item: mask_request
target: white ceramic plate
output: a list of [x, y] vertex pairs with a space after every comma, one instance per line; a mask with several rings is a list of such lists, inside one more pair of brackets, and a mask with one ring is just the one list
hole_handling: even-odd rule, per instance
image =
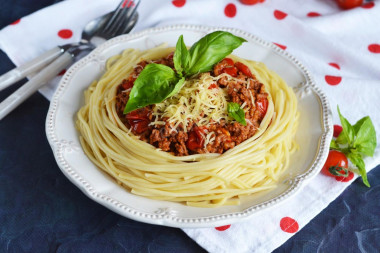
[[[177, 227], [203, 227], [218, 226], [238, 222], [287, 200], [319, 172], [328, 154], [329, 142], [332, 136], [332, 120], [330, 108], [326, 97], [316, 86], [308, 70], [296, 59], [285, 51], [272, 44], [241, 30], [200, 26], [179, 25], [160, 28], [155, 28], [132, 34], [118, 37], [108, 41], [71, 67], [63, 77], [51, 102], [46, 123], [47, 136], [58, 164], [63, 173], [90, 198], [110, 209], [126, 217], [136, 220], [149, 223]], [[271, 69], [278, 73], [296, 92], [299, 102], [300, 119], [299, 130], [296, 135], [296, 139], [301, 149], [292, 156], [290, 168], [277, 188], [267, 192], [245, 198], [240, 205], [215, 208], [201, 208], [189, 207], [181, 204], [164, 201], [158, 201], [134, 195], [122, 188], [110, 177], [97, 168], [87, 157], [82, 150], [75, 126], [76, 113], [83, 104], [83, 92], [93, 80], [98, 79], [104, 73], [106, 60], [111, 56], [121, 53], [124, 49], [129, 48], [147, 49], [165, 42], [174, 47], [178, 38], [182, 33], [187, 44], [191, 45], [206, 34], [215, 30], [225, 30], [248, 40], [233, 53], [244, 58], [263, 62]]]

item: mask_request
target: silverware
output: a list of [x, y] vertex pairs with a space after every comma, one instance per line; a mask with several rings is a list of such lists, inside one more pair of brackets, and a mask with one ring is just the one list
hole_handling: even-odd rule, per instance
[[[75, 61], [73, 60], [82, 52], [88, 52], [96, 47], [99, 43], [111, 38], [131, 31], [137, 22], [138, 16], [136, 10], [141, 0], [122, 0], [116, 9], [111, 13], [89, 23], [83, 33], [83, 37], [79, 43], [70, 44], [65, 46], [59, 47], [46, 54], [47, 58], [36, 61], [40, 67], [45, 65], [53, 60], [55, 60], [33, 77], [31, 79], [3, 101], [0, 104], [0, 120], [40, 88], [53, 78], [63, 69]], [[33, 64], [31, 64], [25, 68], [23, 68], [20, 75], [27, 75], [36, 71], [30, 71], [36, 68]], [[53, 59], [59, 56], [56, 60]]]
[[[74, 45], [72, 44], [67, 44], [62, 46], [58, 46], [46, 52], [32, 60], [26, 63], [19, 67], [15, 68], [0, 76], [0, 91], [28, 76], [31, 75], [40, 70], [47, 65], [64, 53], [67, 49]], [[82, 33], [81, 42], [84, 43], [88, 42], [94, 37], [95, 33], [103, 29], [107, 22], [115, 11], [107, 14], [88, 23], [85, 27]], [[121, 33], [127, 33], [131, 31], [135, 24], [137, 20], [137, 14], [131, 22], [127, 23], [128, 19], [123, 19], [126, 30]], [[105, 38], [110, 38], [110, 36], [103, 36], [99, 34], [98, 36]]]

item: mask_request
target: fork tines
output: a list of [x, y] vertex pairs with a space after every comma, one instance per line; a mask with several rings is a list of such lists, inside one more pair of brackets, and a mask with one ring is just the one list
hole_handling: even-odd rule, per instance
[[119, 3], [119, 4], [114, 13], [107, 22], [104, 29], [103, 30], [106, 36], [106, 37], [111, 38], [117, 35], [118, 34], [122, 34], [129, 30], [130, 29], [129, 25], [131, 20], [136, 17], [135, 16], [136, 10], [140, 2], [140, 0], [124, 0]]

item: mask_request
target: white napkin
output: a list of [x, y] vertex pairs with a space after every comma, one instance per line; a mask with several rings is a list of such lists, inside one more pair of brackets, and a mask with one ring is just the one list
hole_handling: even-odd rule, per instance
[[[288, 51], [306, 65], [313, 75], [317, 84], [327, 95], [333, 110], [334, 124], [340, 124], [335, 107], [339, 104], [343, 114], [352, 123], [369, 114], [376, 128], [380, 126], [380, 89], [378, 89], [380, 74], [380, 1], [369, 2], [365, 6], [346, 11], [340, 10], [332, 0], [305, 0], [282, 1], [269, 0], [252, 6], [242, 5], [238, 0], [143, 0], [138, 10], [140, 17], [135, 32], [150, 27], [177, 24], [206, 24], [210, 26], [222, 26], [243, 29], [264, 39], [281, 45]], [[342, 193], [349, 183], [339, 182], [332, 178], [318, 174], [303, 190], [287, 202], [256, 215], [247, 221], [218, 228], [184, 229], [187, 234], [209, 252], [270, 252], [282, 244], [304, 226], [338, 196]], [[85, 0], [67, 0], [20, 19], [18, 23], [4, 28], [0, 32], [0, 47], [16, 65], [20, 65], [52, 47], [79, 40], [83, 28], [88, 21], [109, 11], [116, 7], [118, 0], [93, 0], [89, 3]], [[380, 154], [377, 148], [374, 158], [365, 159], [367, 172], [380, 163]], [[41, 91], [50, 100], [60, 76]], [[380, 127], [376, 138], [379, 140]]]

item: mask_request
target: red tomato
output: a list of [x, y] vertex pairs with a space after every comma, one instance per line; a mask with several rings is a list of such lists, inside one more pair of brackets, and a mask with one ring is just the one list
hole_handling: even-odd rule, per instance
[[218, 88], [218, 85], [216, 83], [212, 83], [208, 88], [209, 89], [213, 89]]
[[353, 179], [354, 175], [354, 173], [350, 171], [349, 170], [348, 175], [347, 177], [339, 176], [335, 176], [335, 179], [338, 181], [343, 182], [347, 182]]
[[133, 121], [132, 125], [131, 123], [132, 129], [135, 133], [140, 134], [144, 132], [148, 129], [148, 126], [150, 122], [145, 120], [140, 120], [142, 121]]
[[234, 61], [230, 58], [225, 58], [221, 61], [226, 64], [225, 65], [224, 67], [233, 66], [234, 66]]
[[227, 67], [225, 68], [224, 68], [222, 72], [227, 74], [233, 77], [236, 77], [237, 75], [238, 69], [235, 67]]
[[328, 157], [321, 171], [324, 174], [328, 176], [336, 177], [336, 175], [332, 174], [330, 170], [331, 169], [335, 169], [336, 172], [342, 174], [342, 176], [347, 175], [345, 176], [346, 178], [349, 174], [347, 169], [348, 167], [348, 162], [347, 158], [344, 153], [341, 152], [336, 150], [330, 150]]
[[195, 151], [195, 150], [203, 147], [204, 145], [204, 138], [202, 134], [204, 130], [198, 127], [193, 127], [193, 129], [189, 132], [188, 137], [188, 139], [186, 143], [187, 148], [193, 151]]
[[351, 9], [362, 5], [363, 1], [364, 0], [336, 0], [337, 3], [340, 8], [345, 9]]
[[256, 106], [260, 113], [260, 118], [263, 118], [265, 115], [267, 111], [268, 105], [268, 99], [266, 98], [258, 98], [256, 102]]
[[240, 0], [241, 3], [247, 5], [252, 5], [256, 4], [260, 2], [264, 2], [266, 0]]
[[221, 74], [225, 68], [232, 67], [234, 66], [234, 61], [230, 58], [224, 58], [224, 59], [215, 65], [213, 70], [215, 75], [217, 76]]
[[148, 115], [149, 111], [145, 108], [141, 108], [143, 109], [138, 109], [127, 114], [126, 117], [126, 118], [134, 133], [140, 134], [147, 130], [150, 122]]
[[249, 68], [244, 64], [240, 62], [236, 62], [235, 65], [239, 71], [243, 73], [245, 75], [249, 77], [253, 77], [253, 76]]
[[339, 136], [343, 129], [342, 126], [338, 125], [334, 125], [333, 137], [334, 136], [336, 138]]

